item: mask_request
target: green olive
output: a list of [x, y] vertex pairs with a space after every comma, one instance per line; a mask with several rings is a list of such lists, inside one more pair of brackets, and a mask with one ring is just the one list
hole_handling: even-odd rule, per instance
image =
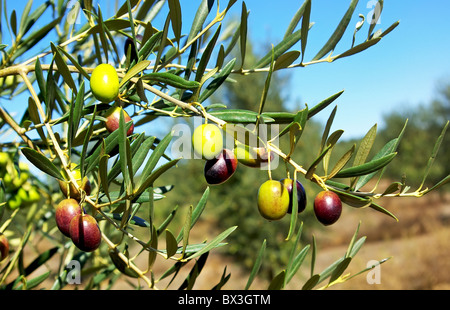
[[7, 204], [10, 210], [14, 210], [18, 208], [22, 205], [22, 201], [21, 197], [17, 194], [8, 199], [8, 200]]
[[113, 101], [118, 97], [119, 91], [119, 81], [117, 73], [114, 67], [108, 64], [102, 64], [97, 66], [92, 73], [90, 80], [90, 85], [92, 92], [96, 99], [104, 103], [109, 103]]
[[290, 201], [289, 192], [281, 182], [276, 180], [268, 180], [261, 185], [259, 189], [257, 199], [258, 209], [260, 213], [265, 219], [270, 220], [279, 220], [285, 216], [288, 210]]
[[[68, 199], [69, 197], [79, 201], [81, 200], [81, 194], [71, 182], [65, 171], [63, 171], [63, 175], [67, 181], [58, 180], [61, 190]], [[78, 186], [87, 194], [85, 195], [90, 195], [91, 191], [91, 184], [89, 180], [86, 175], [82, 180], [80, 170], [75, 168], [76, 164], [71, 162], [71, 172], [73, 176], [77, 182]]]
[[223, 136], [221, 130], [216, 126], [212, 124], [204, 124], [197, 127], [194, 131], [192, 138], [193, 147], [196, 154], [207, 160], [214, 158], [222, 152], [223, 148]]

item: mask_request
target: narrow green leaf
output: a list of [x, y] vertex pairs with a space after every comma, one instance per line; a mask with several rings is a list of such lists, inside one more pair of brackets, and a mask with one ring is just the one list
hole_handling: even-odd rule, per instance
[[335, 189], [332, 189], [333, 192], [337, 193], [342, 202], [352, 207], [357, 208], [361, 208], [366, 207], [372, 204], [372, 199], [369, 197], [365, 197], [357, 196], [356, 194], [352, 194], [347, 192]]
[[[117, 17], [119, 17], [123, 15], [128, 13], [128, 1], [125, 1], [122, 5], [117, 11], [115, 15]], [[130, 7], [133, 9], [139, 1], [140, 0], [130, 0]]]
[[344, 272], [346, 270], [352, 259], [352, 257], [346, 257], [338, 264], [331, 274], [330, 278], [329, 283], [330, 284], [337, 280]]
[[350, 257], [350, 253], [351, 253], [360, 229], [361, 223], [361, 221], [360, 221], [355, 231], [349, 244], [347, 248], [347, 251], [345, 257]]
[[42, 171], [46, 173], [51, 176], [60, 180], [64, 180], [64, 178], [61, 174], [60, 169], [59, 169], [46, 157], [42, 154], [30, 148], [26, 147], [25, 147], [21, 149], [23, 155], [35, 166]]
[[209, 84], [204, 91], [200, 94], [199, 98], [199, 102], [202, 103], [208, 98], [223, 84], [230, 74], [233, 69], [235, 64], [236, 58], [233, 58], [227, 63], [217, 75]]
[[393, 182], [386, 188], [382, 194], [384, 197], [384, 195], [388, 195], [396, 192], [400, 190], [402, 185], [402, 183], [400, 182]]
[[400, 21], [398, 21], [394, 23], [384, 31], [381, 33], [380, 37], [383, 37], [390, 33], [392, 31], [399, 25]]
[[306, 0], [305, 3], [305, 9], [302, 20], [301, 46], [302, 62], [303, 62], [304, 57], [307, 44], [308, 35], [309, 31], [310, 20], [311, 8], [311, 0]]
[[333, 121], [336, 114], [337, 108], [337, 106], [335, 106], [335, 107], [332, 111], [326, 123], [323, 134], [322, 133], [321, 147], [319, 151], [319, 153], [323, 151], [323, 150], [326, 146], [326, 144]]
[[[147, 157], [150, 151], [153, 146], [156, 137], [148, 137], [150, 138], [146, 138], [143, 142], [136, 144], [136, 147], [139, 146], [133, 156], [132, 161], [133, 171], [138, 171], [143, 163]], [[143, 139], [146, 136], [142, 135]], [[134, 145], [131, 146], [134, 147]], [[134, 141], [133, 144], [135, 143]]]
[[198, 259], [192, 268], [185, 280], [181, 285], [178, 290], [182, 290], [184, 289], [188, 290], [192, 290], [195, 283], [202, 270], [206, 263], [209, 253], [205, 253]]
[[[252, 111], [240, 109], [221, 109], [219, 110], [211, 111], [208, 113], [228, 123], [231, 123], [229, 127], [230, 131], [233, 126], [232, 124], [236, 124], [237, 127], [239, 123], [240, 124], [248, 124], [248, 123], [252, 124], [256, 123], [258, 117], [258, 113]], [[274, 119], [263, 115], [261, 116], [265, 123], [269, 123], [274, 122]]]
[[163, 52], [166, 46], [166, 43], [168, 40], [167, 36], [168, 34], [170, 22], [170, 16], [168, 15], [166, 19], [162, 33], [161, 41], [159, 47], [154, 64], [155, 64], [154, 67], [153, 72], [157, 72], [159, 67], [161, 63], [161, 60], [163, 56]]
[[103, 21], [102, 11], [101, 10], [100, 5], [98, 5], [98, 25], [100, 26], [99, 31], [100, 40], [101, 42], [105, 58], [107, 64], [109, 61], [109, 45], [108, 40], [106, 34], [106, 28]]
[[[183, 228], [183, 235], [182, 242], [183, 240], [182, 251], [182, 256], [185, 256], [185, 251], [188, 244], [190, 232], [191, 231], [192, 215], [193, 206], [191, 204], [190, 206], [187, 213]], [[179, 242], [178, 239], [177, 242]]]
[[317, 167], [327, 153], [332, 149], [334, 145], [331, 145], [331, 144], [327, 146], [319, 155], [309, 167], [305, 176], [305, 178], [309, 179], [312, 177], [315, 172]]
[[234, 226], [229, 228], [220, 234], [209, 243], [203, 248], [199, 251], [189, 257], [190, 260], [199, 256], [207, 252], [216, 247], [226, 238], [238, 227]]
[[352, 166], [354, 167], [344, 169], [335, 175], [336, 178], [345, 178], [365, 175], [373, 172], [378, 170], [382, 168], [391, 162], [398, 153], [393, 153], [378, 159], [373, 160], [367, 163], [357, 166]]
[[[377, 128], [377, 124], [375, 124], [375, 125], [371, 127], [362, 140], [359, 146], [354, 159], [353, 166], [358, 166], [364, 164], [371, 150], [375, 140], [376, 136]], [[353, 178], [351, 181], [352, 184], [354, 184], [357, 178]]]
[[158, 31], [149, 38], [141, 48], [138, 53], [139, 59], [141, 60], [145, 60], [153, 51], [158, 42], [160, 41], [163, 34], [163, 32], [162, 31]]
[[99, 175], [100, 181], [102, 188], [103, 191], [110, 201], [111, 201], [111, 199], [109, 193], [109, 186], [107, 172], [108, 174], [108, 160], [110, 156], [107, 153], [100, 158], [99, 163]]
[[165, 230], [172, 221], [174, 218], [178, 210], [179, 206], [177, 204], [174, 209], [170, 212], [166, 219], [161, 223], [157, 230], [158, 237], [164, 230]]
[[179, 42], [181, 37], [182, 21], [182, 13], [180, 5], [179, 0], [168, 0], [169, 10], [169, 14], [171, 21], [172, 25], [172, 29], [174, 33], [177, 42]]
[[[200, 217], [206, 206], [207, 201], [209, 197], [210, 192], [210, 188], [208, 187], [207, 187], [204, 192], [201, 198], [194, 209], [193, 210], [191, 216], [191, 225], [190, 229], [192, 229], [197, 222]], [[183, 236], [182, 237], [181, 231], [177, 238], [177, 241], [180, 242]]]
[[171, 230], [166, 229], [166, 246], [167, 256], [168, 258], [172, 256], [176, 253], [178, 246], [177, 242], [174, 236], [170, 231]]
[[195, 79], [195, 81], [200, 82], [201, 82], [209, 61], [211, 57], [213, 51], [218, 39], [221, 29], [221, 25], [219, 25], [219, 26], [211, 39], [208, 43], [203, 53], [197, 68]]
[[[26, 33], [28, 26], [27, 28], [27, 23], [30, 13], [31, 8], [33, 1], [34, 0], [29, 0], [24, 8], [21, 16], [21, 20], [19, 28], [19, 36], [21, 37]], [[29, 26], [30, 28], [35, 21], [34, 20], [31, 20], [31, 25]]]
[[354, 55], [355, 54], [359, 53], [373, 46], [379, 42], [382, 38], [380, 37], [378, 37], [365, 42], [353, 47], [350, 49], [338, 55], [333, 58], [335, 60]]
[[314, 273], [316, 257], [317, 253], [317, 248], [316, 239], [314, 235], [312, 235], [312, 248], [311, 263], [310, 276], [313, 277]]
[[244, 67], [246, 51], [247, 41], [247, 22], [249, 13], [246, 6], [245, 2], [243, 0], [242, 5], [241, 18], [239, 30], [240, 30], [240, 41], [241, 61], [241, 68], [243, 68]]
[[360, 0], [352, 0], [350, 5], [337, 27], [334, 32], [326, 43], [313, 59], [313, 61], [320, 59], [330, 52], [334, 50], [336, 46], [341, 39], [348, 26], [355, 9], [359, 1]]
[[218, 284], [213, 287], [212, 290], [218, 290], [222, 289], [222, 288], [228, 281], [231, 276], [231, 273], [228, 273], [228, 275], [226, 275], [227, 270], [227, 266], [225, 266], [225, 267], [220, 280]]
[[[109, 154], [116, 148], [119, 142], [118, 141], [120, 132], [119, 130], [115, 130], [104, 139], [105, 143], [105, 146], [104, 153]], [[95, 168], [99, 161], [99, 159], [101, 155], [101, 147], [100, 145], [95, 148], [95, 149], [92, 154], [85, 160], [87, 164], [86, 173], [87, 174], [95, 169]], [[128, 122], [126, 125], [127, 131], [131, 126], [131, 122]]]
[[[158, 247], [158, 237], [156, 229], [154, 225], [152, 225], [150, 231], [151, 229], [151, 238], [149, 242], [150, 246], [154, 249], [157, 249]], [[148, 258], [148, 268], [151, 269], [156, 260], [157, 253], [155, 252], [157, 251], [149, 251]]]
[[283, 287], [285, 281], [286, 271], [284, 270], [274, 277], [269, 285], [268, 290], [281, 290]]
[[[28, 112], [30, 119], [35, 125], [40, 124], [41, 124], [40, 116], [35, 102], [33, 98], [29, 96], [28, 103]], [[47, 141], [44, 131], [42, 127], [37, 127], [36, 129], [42, 141]]]
[[58, 46], [57, 48], [60, 53], [64, 54], [64, 56], [68, 58], [72, 64], [76, 67], [81, 74], [88, 79], [90, 79], [90, 76], [86, 71], [72, 55], [62, 48]]
[[169, 132], [160, 142], [156, 148], [154, 150], [150, 156], [150, 157], [143, 169], [141, 174], [141, 178], [139, 182], [137, 187], [140, 187], [143, 183], [146, 178], [150, 175], [158, 162], [163, 155], [172, 139], [172, 132]]
[[95, 105], [94, 108], [91, 120], [88, 127], [87, 132], [84, 138], [82, 150], [80, 158], [81, 175], [82, 179], [86, 174], [85, 159], [87, 152], [89, 144], [89, 142], [93, 133], [94, 127], [94, 122], [97, 110], [97, 105]]
[[[398, 144], [399, 138], [395, 138], [387, 143], [373, 158], [373, 160], [378, 159], [384, 156], [386, 156], [393, 153], [396, 149]], [[355, 190], [359, 190], [361, 188], [366, 184], [374, 177], [377, 172], [376, 170], [375, 172], [360, 177], [355, 185]], [[380, 177], [381, 179], [381, 175], [380, 173]], [[383, 170], [385, 169], [384, 167]]]
[[145, 179], [143, 179], [143, 181], [140, 186], [137, 187], [137, 191], [136, 189], [134, 195], [139, 195], [144, 191], [151, 185], [152, 185], [154, 181], [158, 179], [161, 175], [172, 167], [176, 165], [180, 159], [176, 159], [169, 162], [165, 164], [158, 168], [153, 172]]
[[309, 119], [324, 109], [336, 100], [344, 91], [344, 90], [341, 91], [325, 99], [312, 108], [310, 110], [309, 108], [308, 119]]
[[68, 128], [68, 138], [67, 136], [69, 148], [70, 150], [72, 147], [72, 142], [74, 139], [78, 129], [81, 118], [82, 108], [83, 110], [84, 100], [85, 91], [84, 80], [81, 84], [75, 100], [71, 102], [70, 110]]
[[298, 254], [293, 260], [291, 264], [291, 267], [287, 276], [286, 280], [286, 284], [290, 282], [290, 281], [296, 273], [304, 261], [309, 250], [310, 249], [310, 245], [306, 245]]
[[130, 267], [128, 263], [123, 261], [119, 256], [119, 253], [115, 250], [110, 250], [108, 253], [115, 267], [123, 274], [128, 276], [132, 278], [139, 278], [139, 274], [134, 270]]
[[27, 279], [25, 284], [21, 284], [13, 289], [20, 290], [24, 289], [23, 287], [25, 286], [27, 290], [31, 290], [32, 289], [40, 284], [48, 278], [51, 272], [49, 271], [43, 274], [36, 277], [32, 279], [28, 280]]
[[302, 18], [304, 14], [306, 7], [310, 1], [308, 0], [306, 1], [304, 1], [300, 8], [297, 10], [290, 22], [286, 31], [284, 35], [284, 39], [286, 38], [293, 33], [298, 24]]
[[172, 73], [166, 72], [154, 72], [142, 76], [142, 80], [156, 82], [168, 85], [180, 89], [195, 89], [199, 87], [200, 83], [196, 81], [189, 81], [179, 76]]
[[264, 257], [266, 246], [266, 239], [264, 239], [257, 256], [255, 260], [254, 264], [247, 282], [245, 288], [243, 289], [248, 290], [253, 282], [254, 279], [260, 268]]
[[190, 45], [199, 32], [202, 30], [203, 26], [204, 23], [212, 8], [214, 1], [208, 0], [202, 0], [202, 1], [198, 8], [192, 24], [190, 30], [186, 43], [188, 45]]
[[369, 206], [369, 207], [377, 211], [387, 215], [392, 218], [396, 221], [398, 222], [399, 221], [397, 217], [391, 212], [379, 205], [373, 202]]
[[66, 83], [72, 90], [76, 95], [77, 93], [77, 88], [73, 79], [70, 71], [67, 65], [59, 51], [53, 43], [51, 41], [51, 47], [52, 51], [54, 54], [56, 64], [58, 68], [58, 72], [63, 76], [64, 80]]
[[122, 79], [120, 82], [119, 87], [121, 87], [130, 80], [138, 74], [145, 70], [150, 64], [151, 62], [147, 60], [143, 60], [131, 68]]
[[46, 82], [44, 77], [42, 67], [39, 58], [37, 58], [35, 64], [35, 74], [39, 89], [41, 92], [41, 94], [44, 99], [47, 97], [46, 94]]
[[419, 189], [421, 189], [425, 183], [431, 168], [439, 151], [441, 145], [450, 122], [450, 121], [447, 121], [446, 125], [445, 125], [440, 134], [436, 142], [432, 151], [432, 153], [428, 161], [424, 175], [420, 186]]
[[[292, 191], [291, 206], [292, 204], [289, 229], [287, 237], [285, 239], [286, 241], [290, 240], [290, 239], [294, 233], [296, 227], [298, 215], [298, 194], [296, 190]], [[295, 172], [294, 175], [293, 184], [297, 184], [297, 175]], [[301, 225], [300, 230], [301, 232], [302, 227]]]
[[128, 190], [127, 193], [132, 193], [132, 181], [133, 175], [131, 160], [131, 153], [129, 141], [127, 138], [127, 130], [125, 125], [125, 121], [124, 112], [122, 108], [121, 111], [119, 121], [119, 130], [118, 128], [119, 133], [118, 137], [121, 168], [122, 174], [124, 178], [124, 184]]
[[320, 279], [320, 275], [318, 274], [314, 274], [316, 275], [311, 276], [311, 278], [306, 281], [302, 287], [302, 290], [310, 290], [315, 287]]
[[10, 26], [12, 31], [15, 37], [16, 36], [17, 38], [17, 15], [15, 10], [14, 9], [11, 13], [10, 18]]
[[341, 171], [350, 160], [355, 150], [356, 146], [357, 145], [353, 144], [352, 148], [343, 155], [338, 161], [335, 165], [332, 170], [328, 175], [327, 173], [327, 179], [330, 179], [334, 177], [337, 173]]
[[[271, 63], [272, 55], [273, 53], [273, 58], [276, 60], [283, 54], [299, 41], [301, 40], [302, 32], [303, 31], [305, 31], [301, 29], [291, 34], [274, 47], [273, 50], [268, 53], [258, 61], [254, 68], [256, 69], [265, 67]], [[313, 25], [313, 23], [312, 22], [309, 26], [310, 29]]]
[[276, 61], [274, 67], [274, 71], [280, 70], [288, 67], [297, 60], [301, 53], [298, 51], [288, 51], [279, 57]]

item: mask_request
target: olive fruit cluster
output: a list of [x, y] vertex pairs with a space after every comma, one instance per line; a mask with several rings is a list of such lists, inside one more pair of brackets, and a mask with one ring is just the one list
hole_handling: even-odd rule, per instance
[[40, 195], [36, 186], [32, 184], [30, 177], [30, 172], [27, 164], [20, 161], [17, 168], [13, 161], [12, 155], [5, 152], [0, 152], [0, 177], [3, 183], [7, 197], [7, 205], [9, 209], [13, 210], [30, 206], [40, 200]]
[[[99, 64], [93, 71], [90, 78], [90, 84], [91, 90], [95, 98], [103, 103], [110, 103], [118, 99], [119, 93], [119, 79], [116, 71], [114, 67], [108, 64]], [[123, 110], [125, 123], [132, 121], [131, 117], [129, 115], [122, 107], [117, 106], [113, 106], [107, 110], [104, 116], [106, 120], [105, 123], [105, 128], [111, 133], [119, 128], [120, 114]], [[134, 125], [133, 123], [127, 132], [127, 136], [133, 135]]]
[[[287, 178], [280, 180], [269, 180], [263, 183], [258, 190], [257, 203], [260, 214], [266, 219], [272, 221], [281, 219], [288, 213], [292, 213], [293, 185], [294, 180]], [[300, 182], [296, 180], [297, 200], [297, 212], [301, 213], [306, 207], [307, 200], [304, 188]]]
[[87, 252], [91, 252], [97, 249], [101, 242], [101, 231], [95, 218], [92, 216], [83, 212], [77, 200], [70, 198], [62, 200], [57, 206], [55, 213], [55, 218], [57, 226], [61, 233], [67, 237], [71, 238], [72, 242], [81, 250]]
[[[275, 180], [268, 180], [261, 185], [258, 192], [257, 201], [258, 209], [261, 215], [266, 219], [272, 221], [282, 219], [287, 213], [292, 214], [293, 179], [286, 178], [279, 181]], [[339, 219], [342, 211], [342, 203], [338, 195], [331, 191], [320, 191], [314, 199], [314, 212], [316, 217], [319, 222], [326, 226], [333, 224]], [[300, 182], [296, 181], [298, 213], [305, 210], [307, 201], [305, 189]]]
[[0, 262], [1, 262], [6, 259], [9, 254], [9, 244], [8, 240], [5, 235], [4, 235], [0, 233]]
[[192, 138], [194, 152], [205, 160], [206, 160], [204, 168], [204, 177], [208, 184], [213, 185], [221, 184], [227, 181], [236, 171], [238, 161], [232, 151], [223, 147], [223, 136], [221, 130], [216, 126], [212, 124], [204, 124], [195, 128]]

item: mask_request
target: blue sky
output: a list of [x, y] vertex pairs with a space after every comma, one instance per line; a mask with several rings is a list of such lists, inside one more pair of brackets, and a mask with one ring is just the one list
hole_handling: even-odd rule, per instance
[[[423, 103], [427, 103], [434, 98], [439, 83], [450, 82], [450, 24], [448, 16], [450, 9], [450, 2], [437, 0], [427, 1], [412, 1], [398, 0], [385, 2], [380, 22], [375, 29], [385, 29], [399, 19], [401, 24], [377, 45], [357, 55], [339, 60], [331, 64], [325, 63], [291, 70], [292, 79], [289, 97], [293, 103], [299, 100], [307, 103], [310, 107], [327, 97], [341, 90], [346, 90], [336, 102], [338, 109], [334, 124], [335, 129], [345, 129], [344, 137], [355, 137], [364, 135], [371, 126], [376, 123], [382, 128], [382, 115], [394, 111], [406, 111], [412, 106]], [[250, 0], [245, 2], [249, 11], [249, 34], [252, 40], [263, 47], [269, 42], [277, 43], [281, 40], [292, 17], [302, 3], [302, 0], [262, 1]], [[316, 22], [310, 31], [305, 56], [306, 60], [311, 59], [329, 38], [345, 12], [350, 1], [312, 0], [311, 22]], [[374, 1], [360, 0], [346, 34], [336, 49], [335, 54], [345, 51], [351, 43], [354, 27], [359, 20], [358, 13], [367, 16], [374, 8]], [[368, 25], [366, 17], [366, 23], [357, 35], [360, 43], [367, 35]], [[322, 123], [326, 121], [333, 106], [316, 116]], [[240, 11], [240, 1], [235, 6], [238, 15]]]
[[[430, 102], [434, 97], [439, 83], [450, 82], [450, 37], [448, 33], [450, 26], [448, 15], [450, 11], [450, 2], [439, 0], [426, 1], [386, 0], [380, 23], [375, 29], [385, 29], [399, 19], [401, 24], [377, 45], [357, 55], [343, 59], [331, 64], [326, 63], [290, 70], [291, 79], [290, 86], [286, 91], [291, 108], [301, 108], [294, 106], [299, 103], [306, 103], [311, 107], [325, 98], [341, 90], [346, 90], [336, 102], [338, 109], [333, 128], [345, 130], [344, 138], [358, 137], [364, 134], [375, 123], [382, 127], [382, 115], [394, 111], [406, 111], [412, 106]], [[292, 17], [304, 0], [282, 0], [278, 1], [260, 0], [245, 0], [249, 12], [249, 38], [263, 56], [266, 52], [268, 43], [277, 43], [281, 40]], [[312, 0], [311, 22], [315, 23], [310, 32], [305, 57], [306, 61], [312, 58], [327, 40], [347, 9], [351, 0]], [[336, 49], [335, 54], [342, 52], [350, 46], [355, 25], [359, 21], [358, 14], [368, 16], [373, 9], [375, 1], [369, 0], [360, 0], [346, 34]], [[181, 0], [184, 27], [189, 27], [201, 0]], [[115, 1], [99, 1], [106, 17], [113, 15]], [[8, 11], [16, 8], [19, 17], [25, 1], [16, 2], [7, 1]], [[242, 0], [239, 0], [233, 7], [228, 18], [240, 16]], [[164, 8], [160, 16], [154, 20], [153, 25], [161, 29], [167, 12]], [[333, 106], [314, 117], [322, 122], [326, 121]], [[361, 42], [367, 35], [367, 22], [357, 35], [357, 42]], [[42, 2], [35, 0], [32, 8], [36, 8]], [[219, 2], [222, 8], [228, 3], [223, 0]], [[293, 49], [301, 49], [298, 45]]]

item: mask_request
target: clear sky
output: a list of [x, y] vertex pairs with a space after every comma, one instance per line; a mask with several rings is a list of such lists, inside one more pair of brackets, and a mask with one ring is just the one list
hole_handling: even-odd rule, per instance
[[[445, 0], [420, 1], [416, 0], [386, 0], [380, 23], [375, 29], [385, 29], [399, 19], [401, 24], [374, 47], [357, 55], [339, 60], [331, 64], [326, 63], [290, 70], [291, 78], [290, 88], [286, 90], [292, 107], [299, 102], [306, 103], [311, 107], [327, 97], [341, 90], [346, 90], [336, 102], [338, 109], [333, 128], [345, 130], [344, 138], [363, 136], [375, 122], [382, 128], [382, 115], [391, 111], [405, 111], [412, 106], [430, 102], [435, 95], [439, 83], [450, 82], [450, 20], [448, 16], [450, 9], [450, 2]], [[301, 5], [303, 0], [245, 0], [249, 12], [249, 38], [263, 56], [269, 43], [277, 43], [281, 40], [292, 17]], [[305, 57], [306, 61], [312, 58], [327, 40], [332, 33], [350, 4], [350, 0], [312, 0], [311, 22], [315, 23], [310, 32]], [[374, 8], [375, 0], [360, 0], [346, 34], [336, 49], [335, 54], [342, 52], [350, 46], [355, 25], [359, 21], [358, 14], [368, 16]], [[201, 0], [181, 0], [184, 27], [189, 27]], [[101, 0], [100, 4], [104, 13], [104, 18], [108, 18], [114, 13], [115, 1], [105, 1]], [[19, 14], [27, 1], [8, 1], [7, 6], [9, 13], [14, 7]], [[230, 17], [240, 17], [242, 0], [238, 0], [230, 12]], [[167, 12], [164, 7], [159, 17], [154, 20], [153, 25], [161, 29]], [[367, 22], [357, 35], [357, 43], [362, 41], [367, 35], [368, 26]], [[326, 121], [333, 106], [314, 117], [322, 122]], [[223, 0], [219, 2], [222, 8], [226, 7], [227, 1]], [[42, 1], [34, 0], [33, 8], [37, 7]], [[293, 49], [301, 49], [297, 44]]]
[[[399, 19], [401, 24], [374, 47], [357, 55], [343, 59], [331, 64], [319, 64], [292, 71], [291, 96], [294, 102], [297, 97], [311, 106], [332, 94], [344, 89], [344, 93], [336, 102], [338, 110], [335, 120], [335, 127], [346, 130], [344, 137], [363, 135], [375, 123], [382, 127], [382, 115], [391, 111], [406, 111], [413, 105], [430, 102], [435, 96], [439, 83], [450, 83], [450, 20], [447, 16], [450, 12], [450, 2], [438, 0], [426, 1], [386, 0], [379, 25], [375, 29], [385, 29]], [[291, 18], [303, 1], [293, 0], [281, 0], [275, 6], [273, 1], [260, 1], [250, 0], [245, 2], [250, 12], [250, 36], [259, 42], [270, 41], [277, 42], [282, 38]], [[311, 22], [315, 22], [309, 34], [305, 60], [312, 59], [333, 32], [349, 5], [350, 0], [312, 0]], [[368, 30], [367, 16], [374, 8], [375, 1], [360, 0], [346, 34], [336, 49], [336, 53], [342, 52], [350, 46], [355, 25], [359, 21], [358, 14], [366, 15], [366, 23], [357, 35], [357, 39], [364, 40]], [[325, 123], [332, 107], [317, 116]]]

